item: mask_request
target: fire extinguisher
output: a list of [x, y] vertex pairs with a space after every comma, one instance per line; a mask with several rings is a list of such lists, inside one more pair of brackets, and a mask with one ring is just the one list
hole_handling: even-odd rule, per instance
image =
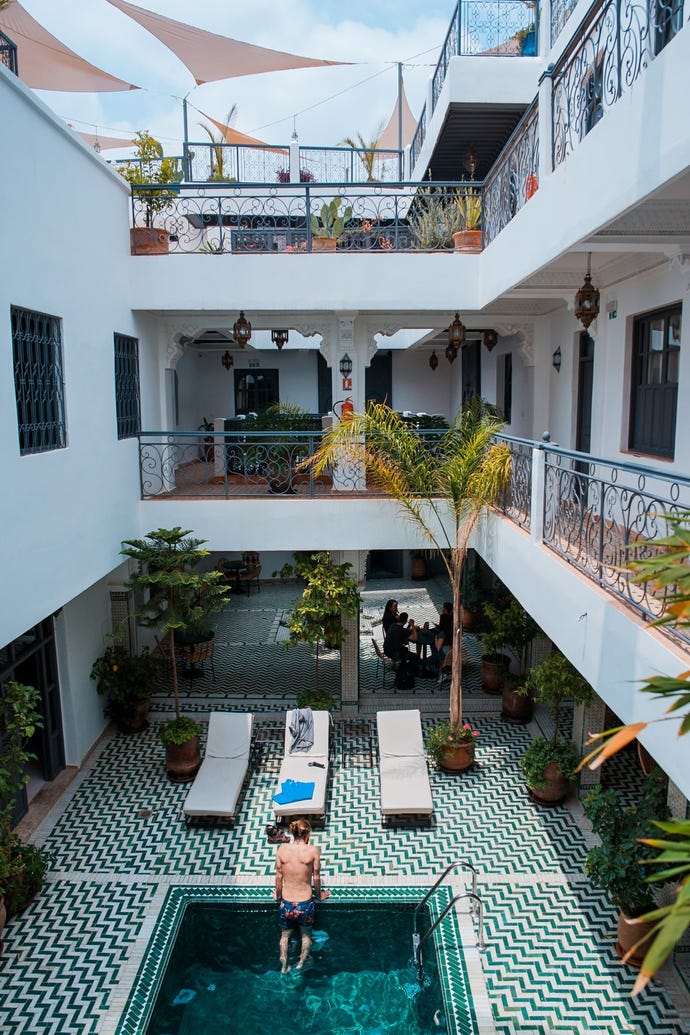
[[[350, 397], [346, 397], [343, 401], [339, 401], [335, 403], [332, 409], [334, 414], [342, 422], [350, 420], [354, 412], [354, 407]], [[337, 407], [340, 407], [340, 412], [338, 412]]]

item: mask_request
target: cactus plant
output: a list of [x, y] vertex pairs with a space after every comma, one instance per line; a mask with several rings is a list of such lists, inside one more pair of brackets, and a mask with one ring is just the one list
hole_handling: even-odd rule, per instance
[[347, 206], [339, 216], [339, 210], [342, 202], [342, 198], [333, 198], [330, 202], [322, 205], [319, 216], [311, 214], [310, 223], [312, 235], [316, 237], [325, 237], [335, 239], [339, 238], [343, 232], [345, 225], [351, 218], [353, 211], [352, 206]]

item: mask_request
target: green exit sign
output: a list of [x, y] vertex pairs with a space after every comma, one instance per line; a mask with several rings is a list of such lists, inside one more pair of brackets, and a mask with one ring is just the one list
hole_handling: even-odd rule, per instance
[[613, 309], [608, 311], [608, 319], [611, 320], [616, 319], [617, 315], [617, 309]]

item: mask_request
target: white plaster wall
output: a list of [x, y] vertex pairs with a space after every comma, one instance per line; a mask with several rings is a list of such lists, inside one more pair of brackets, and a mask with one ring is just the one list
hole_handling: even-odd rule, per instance
[[436, 371], [432, 371], [428, 362], [431, 352], [423, 351], [394, 352], [392, 362], [392, 381], [393, 401], [396, 410], [409, 410], [416, 413], [423, 412], [442, 415], [449, 419], [454, 415], [454, 395], [460, 375], [460, 364], [457, 360], [452, 366], [447, 361], [442, 347], [436, 351], [439, 364]]

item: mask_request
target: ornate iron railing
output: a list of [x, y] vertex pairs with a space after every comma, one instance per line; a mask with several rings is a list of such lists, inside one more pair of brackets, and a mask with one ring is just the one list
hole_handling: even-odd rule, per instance
[[[187, 159], [187, 182], [206, 183], [272, 184], [290, 182], [290, 147], [281, 144], [263, 146], [217, 143], [205, 142], [189, 142], [186, 147]], [[310, 147], [300, 146], [299, 151], [300, 181], [320, 183], [369, 182], [399, 182], [403, 176], [402, 151], [359, 148], [352, 148], [348, 146]]]
[[[170, 234], [170, 253], [238, 254], [264, 252], [297, 252], [324, 250], [320, 224], [323, 207], [335, 197], [340, 199], [339, 214], [345, 218], [342, 232], [329, 243], [340, 251], [401, 251], [454, 249], [453, 232], [463, 229], [461, 201], [465, 195], [472, 194], [474, 207], [481, 207], [481, 183], [452, 183], [376, 185], [338, 185], [280, 184], [249, 189], [230, 184], [215, 184], [207, 189], [184, 184], [132, 186], [132, 225], [142, 227], [152, 224]], [[133, 241], [133, 252], [139, 246]]]
[[555, 68], [553, 75], [552, 113], [553, 131], [553, 167], [564, 161], [604, 115], [634, 83], [647, 66], [683, 25], [683, 0], [659, 0], [651, 3], [647, 0], [608, 0], [589, 15]]
[[8, 37], [4, 33], [0, 31], [0, 63], [5, 65], [11, 72], [18, 76], [18, 66], [17, 47], [15, 43]]
[[537, 189], [539, 161], [538, 98], [535, 99], [523, 116], [493, 167], [484, 184], [483, 215], [484, 237], [486, 245], [499, 234]]
[[576, 5], [577, 0], [550, 0], [550, 43], [552, 47], [560, 33], [569, 19]]
[[353, 491], [363, 488], [360, 466], [356, 463], [340, 462], [337, 470], [316, 478], [312, 472], [301, 470], [299, 465], [315, 452], [321, 442], [322, 432], [305, 431], [215, 432], [149, 432], [138, 435], [141, 494], [142, 499], [161, 498], [227, 498], [235, 496], [316, 496], [329, 494], [334, 490]]
[[[626, 568], [631, 561], [650, 556], [656, 552], [655, 541], [668, 533], [669, 527], [664, 514], [690, 510], [690, 478], [670, 475], [660, 470], [550, 447], [545, 452], [544, 526], [543, 539], [545, 545], [606, 589], [623, 599], [649, 618], [658, 618], [664, 609], [665, 592], [646, 584], [635, 583]], [[677, 635], [690, 642], [690, 633], [679, 631]]]
[[400, 182], [404, 172], [402, 165], [403, 152], [396, 149], [390, 150], [344, 147], [300, 147], [300, 169], [312, 175], [314, 181], [318, 183], [329, 183]]
[[499, 502], [499, 508], [519, 526], [529, 530], [531, 522], [532, 490], [532, 461], [534, 445], [531, 441], [500, 435], [496, 438], [508, 444], [511, 455], [511, 483]]
[[414, 169], [422, 148], [426, 134], [426, 103], [422, 110], [410, 147], [410, 152], [409, 161], [410, 165], [409, 174], [411, 175]]

